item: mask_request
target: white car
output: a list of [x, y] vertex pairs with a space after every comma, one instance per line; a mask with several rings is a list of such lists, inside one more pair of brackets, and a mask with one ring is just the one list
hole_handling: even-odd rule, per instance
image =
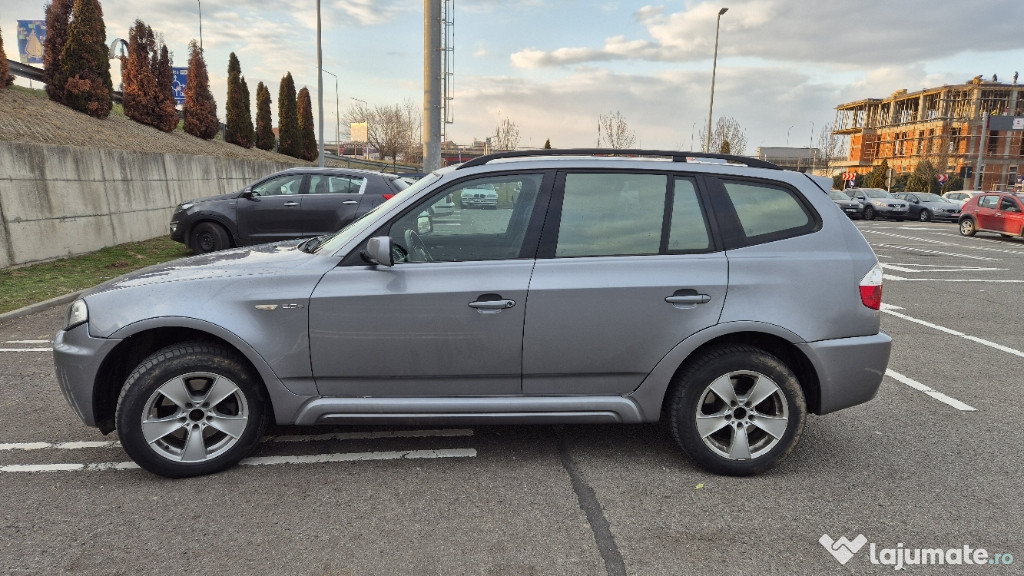
[[478, 208], [497, 209], [497, 191], [487, 185], [482, 187], [466, 188], [461, 191], [460, 200], [461, 208]]
[[974, 196], [982, 193], [982, 191], [974, 190], [961, 190], [959, 191], [953, 191], [944, 193], [942, 196], [952, 202], [954, 202], [962, 206]]

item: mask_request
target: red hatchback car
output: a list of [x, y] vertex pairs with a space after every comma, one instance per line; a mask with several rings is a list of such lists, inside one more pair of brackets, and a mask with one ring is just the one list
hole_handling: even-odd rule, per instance
[[974, 196], [964, 204], [959, 221], [960, 233], [965, 236], [972, 236], [977, 232], [989, 232], [998, 233], [1006, 237], [1016, 236], [1024, 237], [1024, 194], [1017, 194], [992, 192]]

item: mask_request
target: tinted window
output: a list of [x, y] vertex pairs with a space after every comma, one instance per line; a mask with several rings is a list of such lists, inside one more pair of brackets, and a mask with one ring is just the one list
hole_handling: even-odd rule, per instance
[[1019, 212], [1020, 210], [1015, 201], [1010, 197], [1003, 197], [1000, 202], [999, 209], [1003, 211], [1015, 212]]
[[[389, 233], [393, 246], [397, 247], [395, 258], [396, 264], [435, 261], [472, 261], [517, 258], [522, 250], [528, 226], [542, 181], [541, 174], [519, 174], [510, 176], [493, 176], [465, 181], [434, 193], [428, 200], [394, 222]], [[482, 191], [496, 195], [497, 207], [492, 209], [461, 207], [457, 200], [473, 191]]]
[[570, 173], [565, 177], [564, 195], [555, 257], [566, 257], [658, 254], [660, 250], [666, 200], [668, 176], [653, 174], [592, 174]]
[[671, 224], [668, 247], [669, 251], [707, 251], [710, 247], [710, 238], [704, 217], [701, 209], [696, 187], [693, 181], [689, 179], [677, 178], [675, 182]]
[[295, 174], [274, 178], [262, 183], [255, 185], [252, 189], [252, 194], [260, 196], [292, 195], [300, 193], [302, 181], [305, 175], [300, 174]]
[[794, 235], [810, 230], [815, 224], [813, 219], [801, 202], [795, 197], [794, 193], [784, 188], [763, 183], [723, 181], [724, 188], [734, 208], [744, 235], [749, 239], [765, 236], [776, 237]]
[[309, 193], [314, 194], [345, 193], [360, 194], [365, 189], [366, 179], [362, 177], [352, 176], [322, 175], [312, 175], [310, 182], [310, 189]]

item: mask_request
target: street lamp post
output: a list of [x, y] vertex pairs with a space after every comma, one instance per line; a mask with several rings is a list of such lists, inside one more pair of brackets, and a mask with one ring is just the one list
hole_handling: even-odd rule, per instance
[[201, 0], [197, 0], [199, 12], [199, 28], [200, 44], [201, 52], [203, 47], [202, 40], [202, 28], [201, 5]]
[[713, 64], [713, 72], [711, 86], [711, 91], [705, 147], [704, 153], [709, 153], [710, 149], [712, 120], [713, 106], [715, 79], [717, 64], [717, 56], [719, 35], [721, 16], [729, 9], [723, 6], [718, 13], [716, 28], [716, 34]]
[[320, 135], [318, 147], [318, 166], [322, 168], [325, 164], [324, 151], [324, 130], [323, 107], [323, 77], [321, 39], [321, 21], [320, 0], [316, 0], [317, 26], [317, 35], [316, 42], [318, 77], [318, 115], [319, 135]]
[[334, 77], [336, 82], [336, 140], [338, 148], [338, 155], [341, 156], [340, 127], [340, 106], [339, 101], [340, 101], [338, 89], [338, 77], [334, 74], [326, 70], [321, 71]]

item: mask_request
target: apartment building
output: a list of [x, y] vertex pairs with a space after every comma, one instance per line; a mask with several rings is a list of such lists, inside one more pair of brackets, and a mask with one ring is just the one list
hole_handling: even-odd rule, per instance
[[962, 85], [949, 85], [912, 92], [900, 90], [883, 99], [870, 98], [838, 105], [833, 134], [849, 137], [847, 161], [837, 163], [845, 171], [867, 174], [884, 160], [897, 173], [912, 172], [921, 160], [929, 160], [940, 172], [963, 177], [966, 189], [1005, 190], [1020, 186], [1019, 179], [1024, 175], [1024, 86], [1018, 86], [1015, 73], [1012, 84], [1000, 83], [995, 77], [985, 82], [980, 76]]

